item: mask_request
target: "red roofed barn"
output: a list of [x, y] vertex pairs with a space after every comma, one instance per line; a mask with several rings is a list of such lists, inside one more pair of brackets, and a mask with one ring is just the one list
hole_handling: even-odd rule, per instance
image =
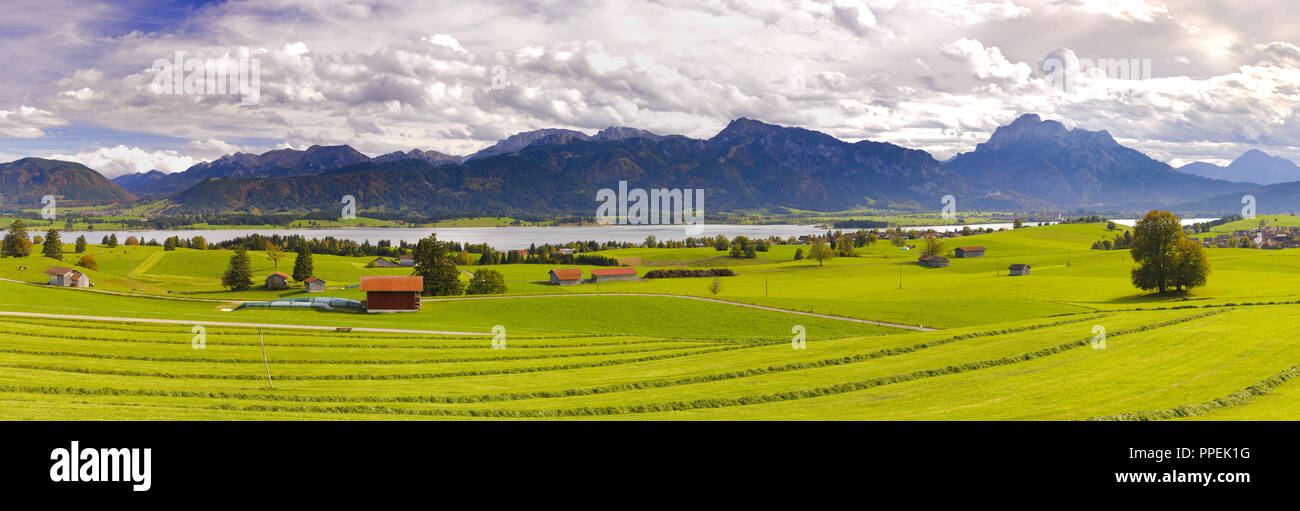
[[624, 267], [616, 268], [601, 268], [591, 270], [593, 280], [597, 282], [637, 280], [637, 272], [634, 268]]
[[367, 293], [366, 306], [368, 312], [389, 312], [416, 311], [420, 309], [420, 295], [423, 290], [423, 276], [361, 276], [360, 281], [360, 290]]

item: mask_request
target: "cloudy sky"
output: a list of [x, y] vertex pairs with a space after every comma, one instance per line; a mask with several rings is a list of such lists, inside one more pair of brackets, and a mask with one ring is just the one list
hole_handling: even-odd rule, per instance
[[[1300, 17], [1287, 2], [1157, 2], [1150, 0], [775, 0], [536, 1], [274, 0], [215, 2], [8, 0], [0, 7], [0, 53], [5, 69], [0, 78], [0, 162], [35, 155], [80, 161], [110, 176], [153, 169], [172, 173], [234, 151], [257, 152], [279, 147], [348, 144], [369, 155], [416, 148], [466, 155], [518, 131], [558, 126], [592, 133], [606, 126], [623, 126], [708, 138], [737, 116], [818, 130], [849, 140], [872, 139], [928, 150], [941, 160], [970, 149], [1021, 113], [1034, 112], [1072, 127], [1109, 130], [1118, 140], [1174, 165], [1197, 160], [1225, 163], [1251, 147], [1300, 162]], [[183, 83], [162, 82], [159, 60], [175, 61], [177, 52], [238, 70], [240, 56], [258, 65], [258, 95], [186, 93]]]

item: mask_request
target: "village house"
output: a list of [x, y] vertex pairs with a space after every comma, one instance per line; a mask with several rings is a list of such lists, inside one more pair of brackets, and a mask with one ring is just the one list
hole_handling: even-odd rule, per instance
[[56, 267], [52, 266], [43, 273], [49, 275], [49, 285], [63, 287], [90, 287], [90, 280], [88, 276], [74, 269], [63, 267]]
[[950, 261], [946, 258], [941, 256], [922, 256], [918, 259], [918, 263], [924, 266], [932, 268], [947, 267], [950, 265]]
[[414, 267], [415, 263], [414, 256], [410, 254], [400, 255], [398, 260], [398, 264], [403, 267]]
[[391, 268], [396, 267], [399, 265], [388, 259], [382, 257], [378, 257], [373, 260], [369, 262], [367, 266], [371, 267], [380, 268]]
[[985, 254], [985, 248], [981, 246], [968, 246], [964, 247], [958, 247], [953, 251], [956, 258], [966, 258], [983, 257]]
[[553, 269], [549, 271], [550, 283], [556, 285], [576, 285], [581, 283], [582, 273], [582, 269]]
[[266, 276], [266, 289], [277, 290], [287, 288], [288, 281], [290, 276], [281, 272], [276, 272]]
[[1008, 269], [1009, 271], [1009, 276], [1025, 276], [1030, 274], [1030, 270], [1031, 266], [1028, 264], [1011, 264]]
[[309, 293], [321, 292], [325, 291], [326, 285], [326, 281], [317, 277], [313, 276], [304, 281], [304, 290]]
[[420, 307], [420, 296], [423, 289], [423, 276], [361, 276], [359, 289], [367, 294], [365, 304], [368, 313], [419, 311]]
[[621, 281], [632, 281], [637, 279], [637, 272], [634, 268], [624, 267], [616, 268], [600, 268], [591, 270], [592, 280], [596, 282]]

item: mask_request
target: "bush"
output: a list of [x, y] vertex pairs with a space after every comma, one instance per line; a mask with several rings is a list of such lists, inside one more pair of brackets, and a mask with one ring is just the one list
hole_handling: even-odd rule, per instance
[[78, 259], [76, 266], [85, 268], [91, 270], [99, 270], [97, 262], [94, 257], [89, 255], [85, 255]]

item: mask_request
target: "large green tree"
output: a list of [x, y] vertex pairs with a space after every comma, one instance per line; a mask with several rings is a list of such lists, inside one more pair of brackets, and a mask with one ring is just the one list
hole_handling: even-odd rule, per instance
[[465, 290], [465, 294], [496, 294], [505, 293], [507, 288], [502, 274], [496, 270], [488, 269], [480, 269], [475, 271], [470, 281]]
[[817, 260], [819, 263], [819, 267], [823, 265], [825, 260], [835, 258], [835, 252], [826, 242], [821, 239], [817, 239], [812, 244], [809, 250], [808, 258]]
[[310, 247], [307, 242], [303, 242], [298, 245], [292, 274], [292, 278], [296, 281], [300, 282], [304, 281], [314, 275], [314, 266]]
[[447, 243], [438, 241], [435, 234], [431, 234], [428, 238], [422, 239], [418, 242], [413, 253], [415, 265], [413, 275], [422, 276], [424, 289], [422, 294], [428, 296], [445, 296], [458, 295], [462, 293], [463, 285], [459, 278], [459, 271], [454, 260], [451, 256]]
[[44, 238], [42, 245], [42, 256], [52, 259], [62, 260], [62, 244], [59, 232], [54, 229], [49, 229]]
[[7, 257], [28, 257], [31, 253], [31, 248], [32, 244], [25, 226], [21, 219], [16, 219], [9, 227], [6, 235], [0, 248], [0, 256]]
[[76, 240], [74, 251], [79, 254], [86, 252], [87, 245], [87, 241], [84, 235], [79, 235]]
[[228, 267], [222, 277], [222, 285], [236, 291], [240, 291], [250, 289], [253, 285], [250, 261], [246, 249], [241, 245], [235, 245], [233, 254], [230, 259]]
[[1133, 229], [1130, 250], [1132, 258], [1139, 265], [1131, 271], [1131, 278], [1135, 287], [1145, 290], [1155, 289], [1160, 293], [1165, 293], [1172, 289], [1181, 290], [1204, 285], [1209, 274], [1209, 265], [1203, 247], [1194, 241], [1186, 238], [1179, 217], [1167, 211], [1152, 210], [1136, 223]]

